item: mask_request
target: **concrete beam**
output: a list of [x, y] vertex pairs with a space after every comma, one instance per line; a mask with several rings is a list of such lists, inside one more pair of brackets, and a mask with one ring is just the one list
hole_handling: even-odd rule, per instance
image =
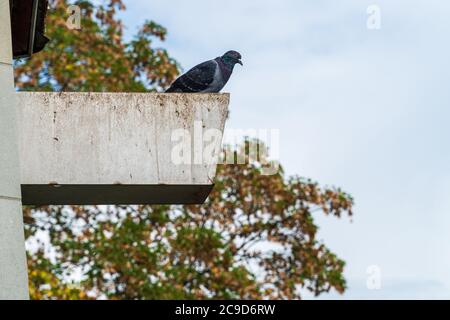
[[10, 22], [9, 0], [0, 0], [0, 300], [7, 299], [28, 299], [28, 283], [22, 209], [21, 204], [19, 159], [16, 123], [16, 104], [13, 73]]
[[[211, 190], [216, 171], [217, 159], [211, 162], [198, 157], [199, 148], [207, 150], [211, 142], [204, 132], [219, 132], [219, 137], [213, 143], [216, 150], [220, 150], [222, 135], [228, 112], [229, 94], [171, 94], [133, 93], [17, 93], [18, 101], [22, 196], [24, 204], [184, 204], [203, 203]], [[181, 163], [173, 158], [178, 154], [174, 148], [180, 145], [180, 131], [189, 149], [188, 161]]]

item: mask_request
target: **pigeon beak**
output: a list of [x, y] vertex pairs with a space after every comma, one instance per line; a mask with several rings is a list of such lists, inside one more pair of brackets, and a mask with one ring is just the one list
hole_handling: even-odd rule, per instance
[[242, 66], [243, 66], [243, 62], [240, 60], [239, 59], [237, 63], [241, 65]]

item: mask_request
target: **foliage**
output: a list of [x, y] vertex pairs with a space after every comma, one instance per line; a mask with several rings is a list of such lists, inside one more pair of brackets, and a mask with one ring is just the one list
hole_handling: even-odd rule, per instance
[[300, 298], [298, 288], [306, 288], [317, 295], [333, 288], [340, 292], [345, 290], [345, 281], [342, 274], [345, 264], [317, 240], [317, 227], [314, 223], [313, 214], [320, 211], [339, 217], [344, 213], [351, 214], [352, 198], [338, 189], [322, 189], [316, 183], [296, 177], [286, 180], [282, 172], [272, 176], [261, 176], [260, 168], [254, 164], [219, 166], [216, 185], [207, 203], [201, 206], [170, 207], [166, 206], [88, 207], [57, 207], [26, 209], [25, 214], [28, 237], [43, 231], [49, 234], [52, 248], [56, 253], [56, 263], [46, 265], [49, 273], [57, 275], [60, 280], [66, 278], [76, 271], [82, 270], [85, 276], [79, 285], [86, 292], [90, 292], [92, 297], [101, 297], [113, 299], [187, 299], [210, 298], [222, 299], [231, 298], [257, 299], [261, 298], [284, 299]]
[[130, 92], [143, 92], [168, 86], [178, 74], [178, 64], [168, 54], [165, 49], [152, 47], [155, 41], [164, 41], [167, 33], [166, 29], [152, 21], [147, 21], [129, 43], [123, 41], [123, 25], [116, 17], [117, 11], [126, 9], [121, 0], [110, 0], [107, 5], [101, 5], [96, 8], [90, 1], [78, 1], [74, 2], [81, 8], [81, 30], [69, 30], [67, 23], [69, 16], [67, 12], [69, 5], [67, 0], [50, 0], [50, 9], [48, 13], [46, 24], [46, 34], [51, 40], [44, 51], [25, 61], [18, 61], [15, 70], [17, 87], [21, 90], [59, 91]]
[[[203, 206], [103, 206], [99, 207], [57, 206], [24, 209], [29, 267], [30, 292], [33, 299], [227, 299], [292, 299], [301, 297], [299, 289], [308, 290], [317, 295], [335, 288], [339, 292], [345, 291], [344, 263], [317, 239], [317, 227], [314, 222], [314, 215], [322, 213], [338, 217], [352, 214], [353, 198], [339, 189], [320, 187], [317, 183], [297, 177], [286, 177], [281, 169], [276, 175], [263, 176], [258, 162], [237, 165], [219, 165], [215, 188]], [[122, 25], [116, 17], [116, 11], [125, 9], [121, 0], [112, 0], [105, 6], [96, 7], [88, 1], [78, 1], [83, 9], [82, 30], [74, 32], [65, 27], [67, 1], [53, 0], [48, 25], [48, 35], [53, 40], [44, 52], [17, 64], [16, 73], [17, 87], [21, 90], [126, 91], [142, 91], [159, 89], [168, 85], [178, 73], [177, 63], [162, 49], [152, 49], [152, 38], [165, 39], [166, 30], [155, 23], [147, 23], [130, 44], [122, 41]], [[237, 153], [242, 154], [249, 148], [246, 143]]]

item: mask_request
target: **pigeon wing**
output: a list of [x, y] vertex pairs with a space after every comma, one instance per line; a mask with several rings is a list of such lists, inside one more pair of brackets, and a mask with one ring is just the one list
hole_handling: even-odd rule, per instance
[[200, 64], [193, 68], [183, 75], [176, 80], [172, 85], [166, 92], [183, 92], [190, 93], [201, 92], [209, 88], [214, 79], [218, 66], [217, 61], [211, 60]]

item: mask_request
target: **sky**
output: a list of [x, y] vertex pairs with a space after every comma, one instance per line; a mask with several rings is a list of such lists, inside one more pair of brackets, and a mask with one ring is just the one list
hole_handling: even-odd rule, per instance
[[[238, 50], [243, 56], [244, 67], [238, 66], [225, 90], [231, 93], [230, 117], [226, 128], [280, 129], [280, 161], [288, 174], [309, 177], [324, 185], [341, 187], [355, 198], [354, 218], [338, 219], [316, 215], [321, 240], [347, 262], [345, 274], [349, 288], [343, 296], [333, 293], [319, 297], [325, 299], [450, 299], [450, 231], [450, 151], [448, 147], [450, 110], [450, 62], [449, 19], [450, 5], [449, 1], [391, 0], [277, 0], [239, 1], [191, 0], [124, 0], [128, 10], [120, 15], [126, 26], [126, 36], [130, 37], [145, 20], [152, 19], [170, 30], [164, 46], [185, 70], [199, 63], [218, 56], [230, 49]], [[367, 20], [373, 16], [366, 11], [370, 5], [376, 5], [380, 12], [380, 29], [368, 29]], [[369, 285], [374, 278], [377, 285]], [[305, 298], [314, 298], [306, 293]]]

